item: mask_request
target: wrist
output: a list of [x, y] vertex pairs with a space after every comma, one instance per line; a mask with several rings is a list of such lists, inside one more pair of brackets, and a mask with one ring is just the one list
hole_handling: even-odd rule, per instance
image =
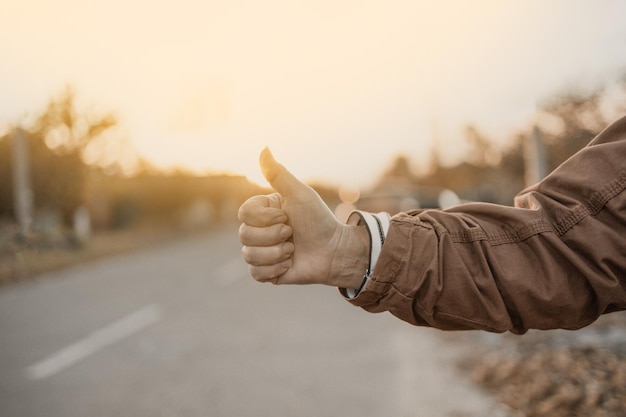
[[330, 266], [330, 277], [332, 281], [331, 285], [343, 288], [360, 288], [363, 283], [364, 275], [369, 268], [370, 240], [369, 232], [366, 227], [351, 225], [341, 225], [341, 232], [338, 244]]

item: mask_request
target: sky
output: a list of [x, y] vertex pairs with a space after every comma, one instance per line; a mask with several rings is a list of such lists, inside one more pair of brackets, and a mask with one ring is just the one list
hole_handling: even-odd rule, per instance
[[426, 166], [435, 142], [445, 160], [453, 161], [463, 158], [463, 128], [470, 123], [502, 144], [514, 132], [532, 123], [537, 104], [570, 87], [593, 88], [626, 72], [626, 2], [619, 0], [320, 0], [310, 1], [288, 0], [171, 0], [3, 0], [0, 4], [0, 124], [17, 123], [41, 108], [67, 85], [72, 85], [82, 105], [91, 111], [114, 112], [119, 120], [118, 133], [128, 139], [141, 155], [161, 167], [183, 166], [198, 171], [241, 173], [262, 184], [257, 155], [266, 144], [289, 169], [304, 180], [363, 187], [370, 186], [400, 153], [412, 159], [418, 171]]

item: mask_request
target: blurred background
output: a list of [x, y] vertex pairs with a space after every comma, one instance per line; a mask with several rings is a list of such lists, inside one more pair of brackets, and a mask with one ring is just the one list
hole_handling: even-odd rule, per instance
[[[341, 306], [335, 312], [347, 322], [336, 323], [327, 311], [334, 298], [319, 312], [320, 290], [283, 289], [272, 292], [248, 282], [236, 239], [237, 209], [251, 195], [270, 192], [258, 168], [257, 155], [266, 144], [293, 173], [312, 185], [341, 220], [354, 208], [395, 212], [416, 208], [443, 208], [470, 200], [512, 205], [515, 194], [543, 177], [626, 112], [626, 5], [619, 1], [349, 1], [253, 1], [103, 2], [26, 0], [0, 3], [0, 211], [0, 362], [7, 371], [0, 384], [0, 415], [116, 415], [117, 398], [137, 415], [247, 415], [260, 408], [270, 415], [335, 415], [382, 415], [391, 407], [385, 400], [359, 394], [359, 382], [349, 377], [370, 362], [357, 354], [353, 370], [333, 362], [362, 346], [365, 329], [380, 327], [400, 353], [416, 347], [412, 329]], [[479, 335], [470, 341], [493, 355], [488, 362], [462, 355], [460, 372], [489, 389], [510, 415], [626, 415], [625, 321], [619, 312], [585, 333], [531, 333], [522, 337]], [[162, 336], [165, 350], [149, 334], [134, 340], [136, 351], [123, 353], [97, 371], [80, 373], [65, 382], [62, 371], [92, 354], [75, 356], [64, 365], [55, 354], [76, 340], [86, 340], [94, 354], [110, 344], [84, 336], [121, 317], [134, 317], [149, 327], [169, 323], [176, 336]], [[104, 389], [93, 401], [76, 400], [76, 410], [64, 408], [62, 398], [88, 395], [93, 377], [122, 364], [135, 364], [143, 377], [178, 381], [189, 393], [176, 395], [164, 406], [161, 384], [137, 389], [138, 377], [120, 370], [134, 388], [113, 393]], [[326, 339], [329, 331], [344, 341], [316, 361], [335, 364], [337, 387], [324, 391], [324, 374], [293, 380], [321, 371], [315, 360], [295, 368], [270, 354], [277, 351], [299, 364], [300, 341]], [[406, 392], [395, 415], [472, 415], [464, 401], [421, 414], [417, 402], [445, 403], [455, 389], [443, 387], [419, 402]], [[256, 377], [279, 368], [271, 383], [292, 389], [290, 400], [276, 402], [276, 390], [259, 391], [246, 409], [236, 398], [257, 392]], [[402, 363], [373, 362], [374, 378], [385, 372], [409, 386], [418, 385], [420, 363], [412, 363], [415, 373], [404, 374]], [[515, 379], [532, 353], [540, 352], [534, 372], [555, 366], [540, 387]], [[242, 375], [241, 356], [254, 359], [250, 369], [265, 361], [273, 365], [256, 376]], [[289, 315], [315, 328], [304, 336], [280, 315]], [[441, 354], [448, 338], [421, 329], [434, 340], [433, 354]], [[366, 352], [374, 356], [389, 347], [368, 338]], [[336, 389], [362, 405], [351, 409], [336, 399]], [[266, 308], [276, 327], [267, 328], [255, 308]], [[502, 394], [504, 384], [526, 395]], [[586, 361], [590, 366], [577, 371], [567, 366]], [[351, 327], [352, 331], [329, 330], [328, 324]], [[171, 291], [179, 296], [175, 301], [160, 298]], [[277, 301], [259, 307], [259, 297]], [[177, 369], [196, 375], [187, 381]], [[244, 328], [249, 337], [232, 337]], [[443, 355], [441, 367], [454, 361]], [[481, 397], [473, 391], [461, 399]], [[172, 344], [172, 337], [190, 339]], [[200, 294], [212, 299], [207, 307]], [[329, 320], [318, 324], [317, 314]]]

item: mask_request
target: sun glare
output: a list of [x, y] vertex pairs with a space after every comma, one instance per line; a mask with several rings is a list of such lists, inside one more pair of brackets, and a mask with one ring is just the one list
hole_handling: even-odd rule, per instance
[[[307, 6], [287, 0], [259, 2], [223, 2], [182, 0], [174, 4], [143, 1], [92, 3], [70, 0], [54, 2], [10, 2], [1, 33], [20, 41], [0, 46], [7, 62], [19, 62], [22, 70], [0, 67], [0, 78], [10, 79], [16, 92], [35, 85], [52, 95], [68, 82], [84, 97], [120, 114], [125, 130], [140, 153], [159, 166], [183, 165], [201, 172], [209, 170], [242, 173], [255, 182], [264, 184], [257, 161], [258, 153], [266, 144], [284, 155], [283, 162], [306, 177], [318, 177], [342, 183], [368, 183], [380, 169], [362, 169], [363, 165], [382, 167], [395, 154], [408, 150], [420, 159], [431, 145], [433, 119], [440, 121], [440, 136], [456, 138], [466, 122], [487, 121], [495, 128], [528, 119], [533, 99], [548, 86], [563, 81], [562, 71], [551, 74], [529, 65], [542, 60], [567, 69], [573, 66], [550, 59], [565, 42], [553, 34], [567, 33], [553, 28], [559, 7], [537, 2], [498, 2], [490, 0], [443, 2], [367, 2], [351, 0], [309, 2]], [[447, 156], [460, 152], [458, 147], [442, 141]], [[14, 93], [16, 109], [25, 95]], [[28, 19], [28, 27], [19, 24]]]

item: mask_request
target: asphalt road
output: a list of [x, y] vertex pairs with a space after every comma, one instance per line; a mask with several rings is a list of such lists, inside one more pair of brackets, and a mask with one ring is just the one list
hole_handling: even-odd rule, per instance
[[255, 283], [249, 276], [241, 257], [235, 229], [171, 243], [47, 275], [30, 282], [0, 289], [0, 417], [145, 416], [256, 416], [313, 416], [486, 417], [500, 415], [493, 402], [456, 369], [454, 362], [463, 347], [450, 342], [438, 331], [413, 327], [385, 314], [371, 315], [342, 300], [334, 287], [286, 287]]

